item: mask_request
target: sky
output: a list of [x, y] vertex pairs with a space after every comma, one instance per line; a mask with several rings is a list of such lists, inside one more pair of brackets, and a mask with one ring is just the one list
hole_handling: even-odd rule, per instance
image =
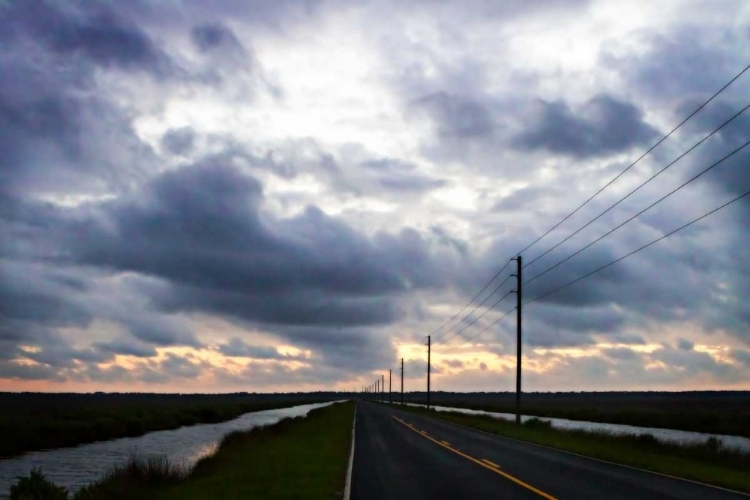
[[[510, 391], [515, 389], [516, 328], [514, 262], [506, 263], [623, 171], [750, 63], [750, 4], [743, 0], [650, 2], [601, 0], [392, 1], [3, 0], [0, 11], [0, 391], [272, 392], [359, 389], [392, 369], [396, 383], [401, 357], [405, 360], [405, 390], [425, 390], [426, 336], [432, 334], [432, 390]], [[750, 103], [749, 71], [569, 219], [522, 253], [525, 264], [523, 297], [524, 390], [534, 391], [750, 389], [750, 259], [750, 198], [745, 198], [606, 269], [553, 293], [549, 292], [643, 246], [750, 190], [747, 147], [628, 223], [546, 273], [539, 274], [578, 251], [750, 140], [750, 111], [741, 114], [671, 166], [674, 160]], [[670, 168], [580, 231], [575, 232], [669, 164]], [[461, 309], [503, 268], [479, 299]]]

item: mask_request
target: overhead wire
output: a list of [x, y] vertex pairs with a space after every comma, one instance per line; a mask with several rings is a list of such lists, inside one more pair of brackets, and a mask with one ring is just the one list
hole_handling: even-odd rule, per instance
[[667, 233], [645, 245], [642, 246], [615, 260], [592, 271], [576, 279], [523, 303], [522, 305], [530, 304], [559, 291], [587, 278], [631, 256], [680, 231], [704, 219], [734, 203], [750, 195], [750, 190], [734, 198], [720, 206], [701, 216]]
[[437, 344], [440, 345], [446, 343], [454, 338], [459, 335], [474, 324], [483, 317], [501, 302], [506, 298], [514, 292], [510, 290], [491, 306], [487, 308], [484, 312], [463, 328], [447, 339]]
[[[457, 323], [453, 327], [453, 329], [447, 331], [446, 334], [450, 333], [456, 328], [468, 319], [476, 310], [487, 302], [496, 292], [502, 288], [505, 283], [507, 283], [513, 275], [512, 274], [507, 276], [505, 280], [496, 287], [493, 290], [483, 301], [476, 306], [468, 313]], [[438, 340], [440, 337], [437, 338], [432, 340]], [[461, 331], [466, 330], [462, 329]]]
[[750, 69], [750, 65], [747, 65], [726, 84], [684, 119], [675, 127], [626, 168], [617, 175], [570, 213], [539, 237], [516, 254], [521, 254], [533, 246], [549, 234], [585, 206], [616, 181], [668, 138], [707, 105], [711, 102], [742, 75]]
[[616, 231], [646, 212], [685, 187], [742, 150], [750, 145], [750, 140], [749, 140], [725, 156], [691, 178], [685, 182], [628, 219], [596, 239], [562, 260], [523, 283], [526, 284], [530, 283], [581, 253], [598, 242], [612, 234]]
[[489, 325], [481, 330], [477, 333], [471, 337], [463, 344], [458, 347], [459, 349], [464, 347], [471, 343], [474, 339], [497, 324], [514, 311], [517, 308], [515, 307], [510, 310], [506, 312], [503, 316], [499, 318]]
[[687, 155], [738, 117], [750, 107], [750, 103], [742, 109], [730, 118], [672, 161], [615, 203], [575, 231], [553, 246], [524, 265], [525, 268], [531, 265], [563, 244], [619, 205], [676, 163]]
[[[490, 285], [507, 267], [511, 262], [510, 258], [508, 261], [485, 285], [461, 310], [437, 329], [429, 335], [433, 335], [444, 328], [448, 324], [450, 323], [457, 317], [477, 299]], [[445, 332], [432, 340], [437, 340], [450, 332]]]
[[[750, 69], [750, 63], [734, 76], [734, 77], [699, 106], [676, 126], [627, 167], [571, 212], [544, 233], [514, 255], [519, 255], [532, 247], [573, 216], [638, 163], [679, 129], [705, 107], [723, 92], [739, 78]], [[490, 285], [497, 278], [510, 263], [510, 259], [484, 286], [461, 310], [435, 330], [430, 335], [434, 335], [442, 330], [466, 310]], [[436, 341], [450, 332], [444, 332], [435, 338]], [[527, 265], [531, 265], [530, 261]]]

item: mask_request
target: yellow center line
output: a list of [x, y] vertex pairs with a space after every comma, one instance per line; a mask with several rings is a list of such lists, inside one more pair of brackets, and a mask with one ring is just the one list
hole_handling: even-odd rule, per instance
[[487, 459], [482, 459], [482, 461], [488, 464], [493, 467], [500, 469], [501, 467], [498, 465]]
[[419, 434], [421, 434], [427, 439], [479, 465], [497, 474], [502, 476], [511, 481], [549, 500], [557, 500], [556, 498], [536, 488], [513, 476], [499, 469], [489, 465], [483, 461], [470, 456], [451, 447], [444, 444], [438, 440], [426, 435], [423, 431], [418, 431], [404, 422], [393, 416], [391, 416]]
[[441, 443], [446, 444], [444, 445], [450, 446], [450, 443], [446, 441], [442, 441], [441, 439]]

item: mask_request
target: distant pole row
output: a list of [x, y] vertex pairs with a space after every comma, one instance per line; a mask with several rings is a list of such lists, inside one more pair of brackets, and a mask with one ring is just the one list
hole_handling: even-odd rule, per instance
[[[384, 374], [379, 378], [376, 381], [369, 385], [361, 387], [361, 394], [365, 397], [384, 402], [386, 401], [385, 392], [385, 379]], [[401, 389], [400, 398], [401, 404], [403, 404], [404, 388], [404, 359], [401, 357]], [[392, 390], [392, 370], [389, 369], [388, 398], [388, 403], [393, 403]]]
[[[522, 273], [523, 263], [522, 256], [519, 255], [511, 260], [515, 260], [517, 264], [517, 272], [511, 276], [517, 277], [517, 288], [512, 292], [517, 294], [517, 305], [516, 309], [517, 315], [517, 359], [516, 382], [515, 407], [516, 413], [516, 423], [521, 423], [521, 405], [522, 383], [522, 288], [523, 282]], [[426, 405], [429, 410], [431, 406], [431, 335], [427, 337], [427, 382]], [[401, 401], [403, 404], [403, 357], [402, 360], [402, 396]]]

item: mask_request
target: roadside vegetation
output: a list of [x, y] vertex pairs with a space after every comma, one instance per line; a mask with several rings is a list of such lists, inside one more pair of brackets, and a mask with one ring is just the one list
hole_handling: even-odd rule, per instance
[[428, 416], [499, 435], [568, 451], [595, 458], [746, 492], [750, 492], [750, 454], [725, 448], [714, 438], [710, 438], [703, 444], [682, 446], [660, 442], [652, 434], [628, 435], [619, 436], [598, 432], [555, 430], [548, 421], [530, 419], [520, 426], [512, 422], [484, 416], [472, 416], [458, 413], [442, 412], [412, 407], [402, 407], [405, 411]]
[[63, 447], [116, 438], [138, 436], [153, 431], [171, 429], [201, 423], [217, 423], [233, 419], [245, 413], [337, 399], [332, 393], [297, 395], [259, 395], [242, 393], [213, 395], [191, 394], [49, 394], [27, 393], [0, 393], [0, 437], [0, 457], [8, 457], [29, 451]]
[[[182, 500], [219, 498], [224, 499], [304, 498], [315, 499], [342, 498], [350, 449], [354, 404], [346, 402], [314, 410], [305, 417], [285, 419], [274, 425], [243, 432], [236, 432], [225, 436], [215, 454], [199, 461], [191, 471], [162, 459], [141, 460], [134, 458], [127, 466], [113, 470], [106, 478], [71, 495], [44, 478], [42, 471], [35, 471], [12, 487], [10, 500], [36, 499], [71, 500], [123, 500], [137, 498], [141, 500], [171, 499]], [[33, 496], [40, 491], [54, 496]]]
[[[523, 413], [527, 415], [648, 427], [674, 429], [716, 434], [723, 434], [750, 437], [750, 391], [691, 391], [687, 392], [590, 392], [524, 393]], [[438, 391], [432, 393], [432, 401], [434, 405], [465, 408], [502, 413], [515, 413], [514, 393], [455, 393]], [[426, 398], [425, 393], [411, 393], [406, 395], [405, 402], [424, 403]]]

